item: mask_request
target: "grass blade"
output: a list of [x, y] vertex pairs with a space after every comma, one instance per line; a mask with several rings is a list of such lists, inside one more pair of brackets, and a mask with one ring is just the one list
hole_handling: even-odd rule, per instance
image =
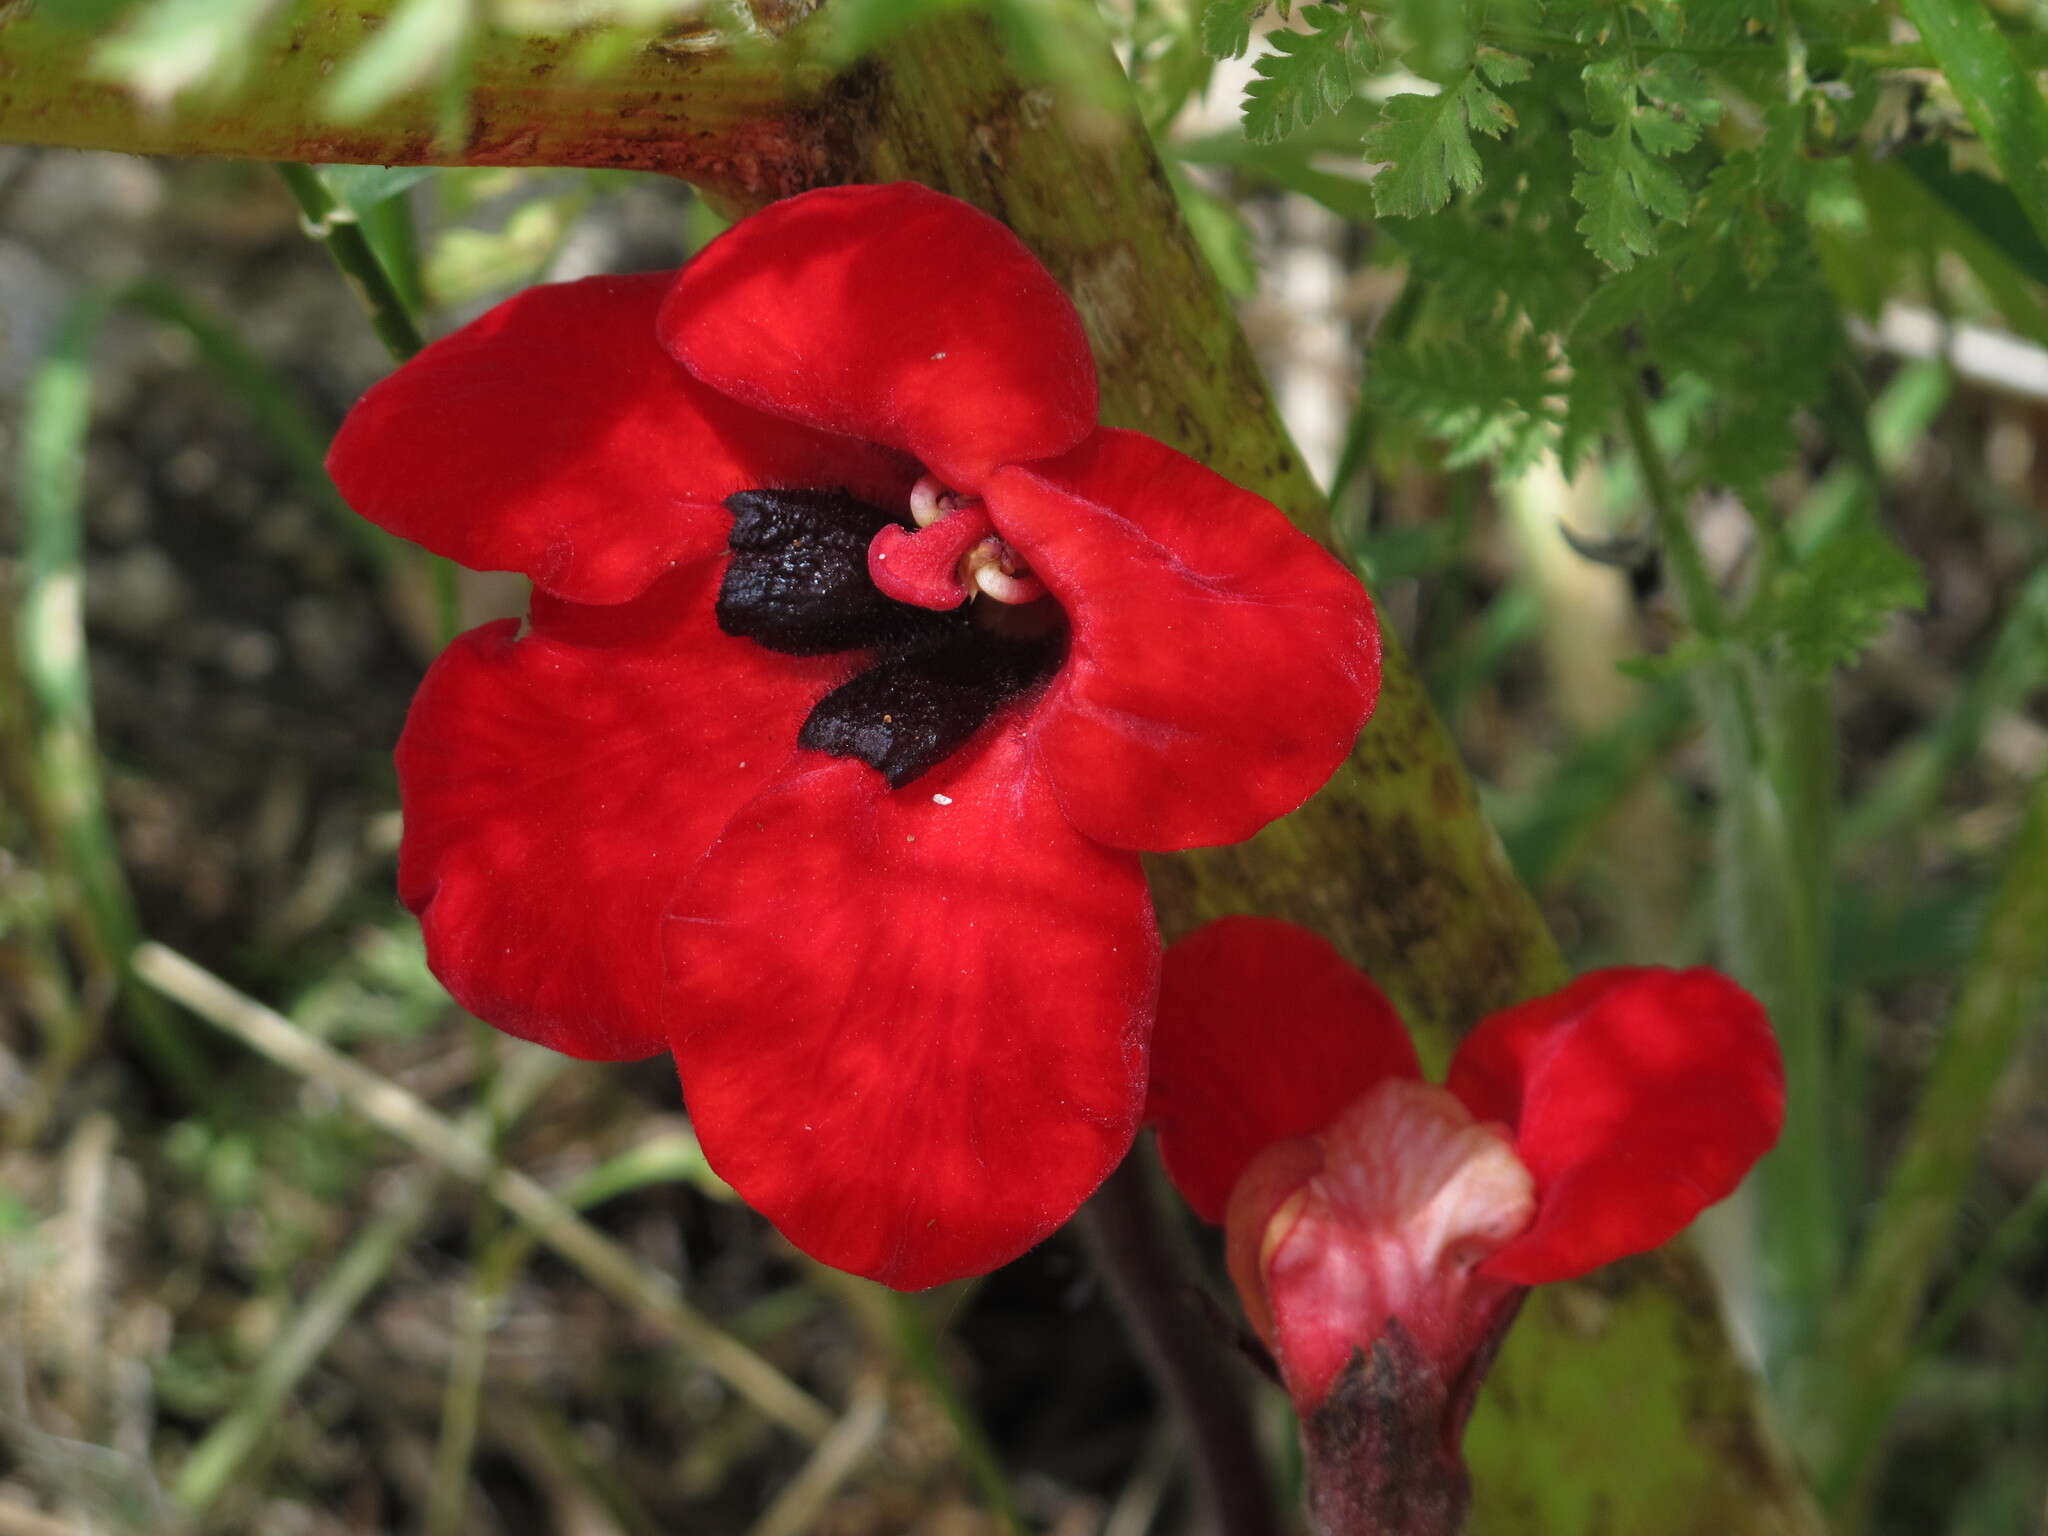
[[[1857, 1406], [1877, 1394], [1906, 1351], [1935, 1265], [1946, 1250], [1965, 1187], [1976, 1161], [1995, 1092], [2048, 987], [2048, 949], [2040, 941], [2048, 926], [2048, 774], [2037, 785], [1950, 1016], [1948, 1027], [1872, 1220], [1853, 1277], [1835, 1314], [1828, 1357], [1830, 1393], [1821, 1397], [1823, 1423], [1852, 1424]], [[1854, 1497], [1856, 1483], [1870, 1464], [1867, 1456], [1859, 1467], [1835, 1466], [1827, 1489], [1837, 1500]]]
[[207, 1104], [217, 1091], [205, 1062], [161, 998], [132, 982], [125, 961], [139, 936], [139, 924], [108, 813], [97, 751], [84, 620], [83, 512], [84, 458], [91, 413], [91, 349], [118, 296], [98, 292], [75, 302], [30, 384], [23, 418], [18, 490], [24, 525], [24, 588], [16, 621], [15, 652], [34, 709], [35, 812], [52, 867], [75, 885], [78, 912], [72, 930], [84, 962], [118, 984], [139, 1046], [165, 1081], [191, 1103]]
[[2048, 105], [2034, 76], [2023, 64], [1983, 0], [1904, 0], [1903, 8], [1942, 67], [1977, 132], [1982, 137], [2036, 233], [2048, 240]]

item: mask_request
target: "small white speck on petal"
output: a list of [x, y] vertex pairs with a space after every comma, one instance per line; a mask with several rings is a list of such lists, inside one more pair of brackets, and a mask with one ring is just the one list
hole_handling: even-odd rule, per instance
[[943, 806], [953, 804], [952, 797], [946, 795], [941, 793], [934, 793], [932, 796], [933, 803]]
[[937, 361], [944, 360], [948, 354], [943, 351], [932, 354], [931, 361]]

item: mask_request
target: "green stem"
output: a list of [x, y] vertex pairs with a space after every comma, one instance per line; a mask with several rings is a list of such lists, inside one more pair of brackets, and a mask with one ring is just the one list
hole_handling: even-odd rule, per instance
[[1759, 710], [1754, 682], [1733, 650], [1728, 617], [1693, 533], [1638, 391], [1623, 394], [1623, 418], [1687, 619], [1710, 649], [1698, 681], [1720, 788], [1716, 900], [1724, 958], [1733, 974], [1757, 994], [1771, 1015], [1786, 1062], [1787, 1124], [1779, 1146], [1758, 1170], [1775, 1357], [1783, 1359], [1807, 1344], [1832, 1288], [1839, 1261], [1824, 942], [1821, 924], [1828, 892], [1824, 807], [1832, 803], [1831, 701], [1823, 687], [1786, 683], [1768, 722]]
[[955, 1433], [960, 1459], [1002, 1536], [1024, 1536], [1028, 1528], [1003, 1465], [980, 1420], [964, 1396], [942, 1354], [940, 1332], [932, 1326], [920, 1297], [885, 1291], [898, 1352], [939, 1403]]
[[276, 167], [300, 207], [307, 236], [323, 243], [350, 283], [367, 312], [373, 329], [396, 361], [403, 362], [419, 352], [425, 343], [406, 303], [352, 211], [338, 204], [310, 166], [280, 161]]
[[[2048, 843], [2048, 774], [2035, 785], [2027, 811], [1903, 1143], [1877, 1204], [1829, 1339], [1829, 1389], [1823, 1398], [1824, 1422], [1851, 1423], [1904, 1357], [1932, 1275], [1948, 1249], [1960, 1205], [1991, 1117], [1995, 1090], [2038, 1012], [2048, 978]], [[1851, 1502], [1872, 1472], [1871, 1445], [1850, 1445], [1825, 1481], [1832, 1500]]]
[[120, 299], [116, 292], [80, 298], [66, 315], [51, 349], [31, 380], [23, 416], [18, 489], [23, 521], [23, 586], [13, 647], [34, 709], [34, 812], [52, 870], [75, 885], [70, 928], [84, 964], [117, 984], [137, 1044], [159, 1074], [188, 1103], [206, 1105], [219, 1101], [218, 1081], [172, 1009], [131, 977], [124, 960], [140, 937], [140, 927], [106, 802], [96, 738], [85, 626], [82, 500], [85, 444], [91, 418], [91, 352], [104, 321]]
[[290, 28], [273, 28], [253, 41], [245, 77], [261, 86], [222, 100], [196, 93], [167, 107], [146, 101], [93, 67], [105, 29], [80, 25], [54, 5], [0, 8], [0, 141], [168, 155], [204, 155], [308, 163], [564, 166], [651, 170], [690, 178], [736, 197], [769, 198], [794, 187], [814, 169], [819, 128], [804, 107], [824, 73], [803, 55], [760, 47], [713, 52], [656, 43], [634, 49], [598, 75], [582, 71], [574, 41], [510, 28], [486, 28], [471, 64], [463, 133], [443, 134], [443, 103], [431, 91], [406, 92], [363, 120], [341, 124], [323, 116], [333, 73], [374, 36], [393, 8], [380, 0], [339, 0], [299, 10]]

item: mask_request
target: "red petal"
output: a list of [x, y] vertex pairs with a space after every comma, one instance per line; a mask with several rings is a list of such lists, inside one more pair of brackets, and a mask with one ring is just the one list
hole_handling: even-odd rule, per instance
[[1256, 1155], [1269, 1145], [1319, 1131], [1353, 1100], [1387, 1077], [1415, 1078], [1420, 1071], [1407, 1032], [1386, 996], [1318, 935], [1290, 923], [1269, 918], [1229, 917], [1210, 923], [1170, 947], [1165, 958], [1148, 1109], [1168, 1173], [1194, 1209], [1210, 1222], [1222, 1221], [1233, 1187]]
[[1481, 1119], [1503, 1120], [1515, 1129], [1516, 1152], [1536, 1179], [1539, 1203], [1535, 1224], [1484, 1264], [1485, 1274], [1524, 1285], [1568, 1278], [1667, 1241], [1704, 1209], [1728, 1195], [1778, 1137], [1785, 1093], [1778, 1049], [1761, 1006], [1732, 981], [1709, 970], [1618, 969], [1591, 973], [1559, 992], [1489, 1017], [1466, 1039], [1453, 1061], [1448, 1087]]
[[724, 562], [713, 561], [666, 578], [639, 602], [598, 610], [538, 602], [535, 633], [517, 640], [514, 620], [491, 624], [462, 636], [434, 663], [415, 698], [396, 756], [406, 828], [400, 856], [400, 897], [421, 919], [432, 968], [461, 1004], [503, 1030], [579, 1057], [626, 1059], [662, 1051], [660, 919], [678, 884], [734, 813], [787, 763], [809, 706], [845, 673], [841, 664], [785, 658], [717, 632], [710, 606]]
[[1070, 656], [1040, 714], [1043, 760], [1069, 815], [1084, 832], [1115, 846], [1162, 850], [1237, 842], [1305, 802], [1345, 759], [1377, 696], [1380, 646], [1372, 606], [1360, 582], [1271, 505], [1149, 437], [1105, 430], [1062, 460], [1002, 470], [985, 492], [997, 527], [1064, 607], [1073, 628]]
[[1127, 1151], [1138, 1120], [1158, 967], [1158, 944], [1138, 860], [1076, 835], [1029, 767], [1030, 747], [1014, 723], [896, 793], [863, 763], [820, 758], [747, 806], [689, 885], [667, 930], [676, 1051], [689, 1110], [711, 1165], [798, 1246], [822, 1261], [906, 1290], [992, 1270], [1061, 1225]]
[[599, 277], [527, 290], [430, 347], [365, 393], [341, 426], [327, 464], [338, 487], [356, 511], [392, 532], [477, 570], [519, 570], [559, 597], [585, 603], [617, 603], [641, 594], [662, 570], [721, 549], [731, 522], [719, 503], [738, 489], [839, 486], [891, 506], [902, 505], [914, 472], [870, 445], [832, 438], [743, 407], [687, 375], [659, 347], [654, 319], [674, 274]]
[[1076, 310], [1046, 270], [1008, 228], [965, 203], [912, 183], [819, 189], [772, 205], [715, 240], [682, 274], [661, 317], [661, 333], [673, 353], [699, 378], [758, 409], [909, 452], [955, 488], [974, 490], [995, 465], [1058, 454], [1077, 444], [1094, 425], [1097, 403], [1094, 362]]

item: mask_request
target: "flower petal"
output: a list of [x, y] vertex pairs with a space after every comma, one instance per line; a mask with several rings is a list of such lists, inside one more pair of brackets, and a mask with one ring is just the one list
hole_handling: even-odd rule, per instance
[[1114, 846], [1162, 850], [1236, 842], [1301, 805], [1342, 763], [1373, 706], [1379, 679], [1379, 639], [1372, 606], [1362, 584], [1271, 505], [1147, 436], [1105, 430], [1059, 461], [1005, 468], [985, 491], [997, 528], [1063, 605], [1072, 628], [1070, 656], [1041, 712], [1043, 762], [1070, 817], [1083, 831]]
[[1592, 973], [1554, 994], [1488, 1018], [1460, 1045], [1447, 1085], [1480, 1119], [1503, 1120], [1514, 1128], [1516, 1152], [1538, 1181], [1538, 1212], [1532, 1227], [1485, 1262], [1484, 1273], [1524, 1285], [1568, 1278], [1668, 1240], [1708, 1206], [1727, 1196], [1775, 1141], [1783, 1119], [1784, 1088], [1779, 1051], [1761, 1006], [1736, 984], [1711, 970], [1617, 969]]
[[518, 639], [515, 620], [492, 623], [458, 638], [430, 669], [413, 703], [396, 755], [405, 829], [399, 869], [400, 898], [420, 917], [433, 970], [464, 1007], [510, 1033], [583, 1058], [628, 1059], [662, 1051], [660, 918], [681, 880], [740, 806], [785, 766], [807, 710], [846, 672], [844, 663], [780, 657], [718, 632], [710, 612], [723, 561], [709, 561], [666, 578], [639, 602], [596, 609], [537, 600], [534, 633]]
[[1291, 923], [1269, 918], [1227, 917], [1208, 924], [1170, 947], [1165, 957], [1148, 1110], [1168, 1173], [1195, 1211], [1211, 1222], [1221, 1222], [1233, 1188], [1252, 1160], [1267, 1146], [1320, 1131], [1364, 1092], [1389, 1077], [1416, 1078], [1420, 1069], [1407, 1033], [1386, 996], [1319, 936]]
[[748, 409], [690, 377], [662, 351], [654, 321], [674, 274], [599, 277], [528, 289], [433, 345], [366, 392], [341, 426], [327, 464], [338, 488], [358, 513], [403, 537], [476, 570], [518, 570], [563, 599], [611, 604], [637, 596], [665, 569], [721, 549], [730, 521], [719, 504], [734, 491], [774, 487], [841, 488], [900, 507], [916, 475], [891, 454]]
[[691, 881], [666, 931], [675, 1047], [688, 1108], [711, 1166], [799, 1247], [825, 1262], [909, 1290], [991, 1270], [1060, 1226], [1127, 1151], [1138, 1120], [1158, 966], [1157, 938], [1138, 860], [1075, 834], [1029, 767], [1030, 745], [1014, 719], [905, 790], [891, 793], [864, 763], [818, 757], [746, 807]]
[[964, 202], [911, 183], [818, 189], [771, 205], [719, 237], [682, 272], [660, 318], [666, 345], [699, 379], [758, 409], [912, 453], [953, 487], [973, 490], [997, 464], [1059, 454], [1079, 442], [1096, 423], [1095, 366], [1076, 309], [1033, 254], [1002, 224]]

